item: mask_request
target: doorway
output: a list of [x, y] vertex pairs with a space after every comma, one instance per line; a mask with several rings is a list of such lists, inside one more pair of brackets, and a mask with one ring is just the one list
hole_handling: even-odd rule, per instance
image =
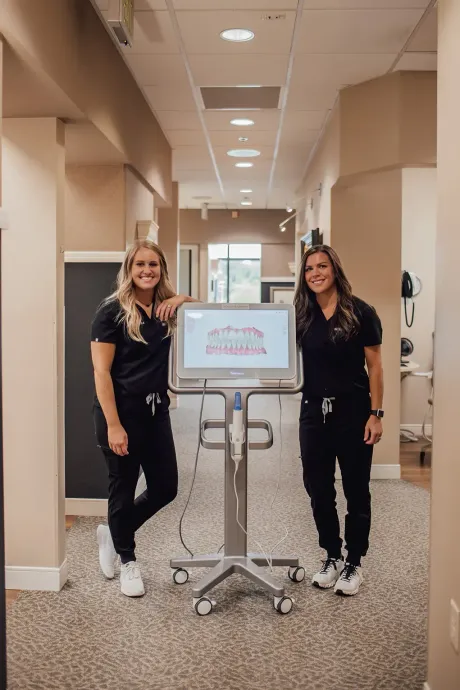
[[209, 244], [208, 249], [208, 302], [217, 303], [260, 303], [261, 299], [261, 244]]

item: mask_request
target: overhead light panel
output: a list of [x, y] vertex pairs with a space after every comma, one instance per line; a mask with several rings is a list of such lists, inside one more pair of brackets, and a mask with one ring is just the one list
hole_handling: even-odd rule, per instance
[[239, 137], [239, 142], [244, 143], [248, 141], [248, 137]]
[[252, 206], [252, 203], [254, 203], [250, 200], [243, 200], [242, 202], [241, 200], [241, 205], [244, 206]]
[[235, 118], [237, 119], [232, 119], [230, 123], [231, 124], [235, 126], [242, 126], [240, 127], [248, 126], [252, 126], [255, 124], [253, 120], [245, 118]]
[[244, 194], [250, 194], [254, 191], [251, 189], [243, 189], [239, 191], [241, 192], [239, 193]]
[[253, 167], [253, 163], [247, 162], [240, 162], [235, 164], [235, 167], [242, 168], [249, 168]]
[[260, 151], [253, 149], [232, 149], [227, 151], [227, 155], [231, 157], [242, 158], [248, 158], [257, 157], [260, 155]]
[[251, 30], [247, 29], [234, 28], [225, 30], [220, 33], [220, 37], [224, 40], [232, 42], [247, 42], [253, 40], [255, 35]]

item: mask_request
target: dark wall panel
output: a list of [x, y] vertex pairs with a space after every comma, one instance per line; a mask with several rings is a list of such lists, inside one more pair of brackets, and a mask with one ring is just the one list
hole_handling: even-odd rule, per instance
[[100, 302], [113, 291], [116, 277], [120, 264], [116, 263], [66, 263], [65, 268], [65, 444], [66, 498], [107, 498], [107, 477], [105, 464], [101, 451], [96, 446], [92, 415], [94, 388], [93, 372], [90, 353], [90, 328], [92, 319]]

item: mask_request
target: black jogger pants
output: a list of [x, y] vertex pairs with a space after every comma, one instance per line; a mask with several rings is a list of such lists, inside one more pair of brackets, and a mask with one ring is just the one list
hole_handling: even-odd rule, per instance
[[[103, 453], [107, 464], [109, 484], [108, 509], [108, 521], [115, 549], [124, 563], [135, 559], [135, 533], [139, 527], [162, 508], [174, 500], [177, 494], [178, 482], [178, 474], [175, 450], [169, 414], [169, 398], [165, 393], [155, 407], [155, 414], [152, 416], [152, 405], [143, 400], [125, 404], [119, 412], [120, 420], [128, 436], [128, 456], [117, 456], [108, 446], [106, 421], [101, 408], [95, 404], [93, 411], [97, 442]], [[135, 491], [140, 471], [141, 466], [146, 480], [147, 489], [135, 499]]]
[[373, 447], [364, 443], [364, 431], [370, 412], [370, 398], [365, 392], [330, 400], [302, 398], [299, 429], [304, 484], [311, 501], [312, 510], [319, 536], [319, 545], [327, 551], [329, 557], [338, 558], [341, 554], [342, 542], [336, 506], [335, 473], [337, 459], [340, 467], [344, 492], [347, 503], [347, 513], [345, 521], [345, 541], [349, 561], [357, 566], [368, 550], [371, 521], [371, 499], [369, 487]]

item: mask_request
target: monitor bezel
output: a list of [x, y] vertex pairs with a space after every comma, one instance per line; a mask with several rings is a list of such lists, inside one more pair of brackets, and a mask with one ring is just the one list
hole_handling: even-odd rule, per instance
[[[297, 376], [297, 352], [295, 318], [294, 306], [287, 304], [222, 304], [191, 302], [185, 304], [179, 309], [177, 321], [176, 348], [176, 366], [177, 376], [181, 379], [189, 379], [198, 380], [209, 379], [232, 380], [273, 380], [290, 381]], [[184, 366], [184, 340], [183, 336], [186, 313], [194, 310], [221, 311], [270, 311], [286, 311], [288, 315], [288, 322], [289, 364], [287, 368], [279, 368], [237, 367], [189, 368]]]

